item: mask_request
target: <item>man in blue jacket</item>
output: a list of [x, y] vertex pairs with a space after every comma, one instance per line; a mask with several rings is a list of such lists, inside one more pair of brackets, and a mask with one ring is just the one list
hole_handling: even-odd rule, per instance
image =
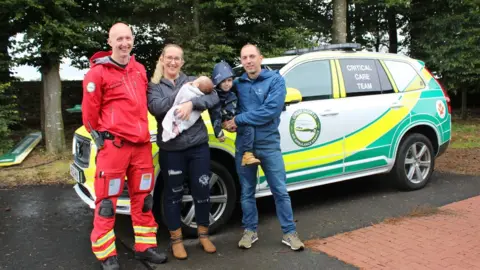
[[258, 239], [257, 233], [258, 217], [255, 194], [258, 166], [241, 166], [242, 155], [243, 125], [255, 125], [254, 154], [259, 159], [275, 201], [277, 215], [279, 219], [283, 233], [282, 243], [286, 244], [293, 250], [302, 250], [304, 246], [297, 234], [289, 195], [286, 188], [286, 173], [280, 145], [280, 134], [278, 129], [280, 121], [280, 116], [285, 103], [286, 89], [284, 78], [276, 71], [261, 70], [262, 56], [259, 49], [255, 45], [247, 44], [241, 49], [241, 62], [246, 72], [234, 82], [237, 90], [238, 100], [238, 114], [231, 120], [225, 122], [224, 128], [231, 131], [237, 129], [236, 146], [236, 166], [241, 186], [241, 203], [243, 215], [242, 222], [245, 230], [242, 238], [238, 244], [240, 248], [250, 248]]

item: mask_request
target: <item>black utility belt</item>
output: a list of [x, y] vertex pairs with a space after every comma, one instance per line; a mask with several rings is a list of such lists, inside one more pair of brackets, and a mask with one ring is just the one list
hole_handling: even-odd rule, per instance
[[107, 131], [105, 131], [100, 133], [104, 141], [105, 140], [111, 140], [113, 141], [113, 145], [117, 147], [117, 148], [121, 148], [124, 144], [124, 140], [120, 139], [121, 138], [116, 138], [114, 135]]
[[109, 132], [107, 131], [103, 131], [105, 132], [100, 132], [101, 135], [104, 140], [106, 139], [109, 140], [114, 140], [115, 138], [115, 136]]

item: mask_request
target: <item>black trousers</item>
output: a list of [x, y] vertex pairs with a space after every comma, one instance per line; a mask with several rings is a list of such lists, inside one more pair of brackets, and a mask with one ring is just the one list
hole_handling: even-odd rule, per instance
[[160, 150], [160, 168], [162, 173], [164, 184], [164, 193], [165, 193], [163, 205], [168, 229], [173, 231], [181, 227], [180, 213], [182, 205], [182, 199], [184, 192], [184, 181], [190, 180], [190, 188], [195, 207], [195, 217], [197, 225], [209, 227], [210, 197], [210, 153], [208, 143], [199, 145], [191, 147], [185, 150], [179, 151], [165, 151]]

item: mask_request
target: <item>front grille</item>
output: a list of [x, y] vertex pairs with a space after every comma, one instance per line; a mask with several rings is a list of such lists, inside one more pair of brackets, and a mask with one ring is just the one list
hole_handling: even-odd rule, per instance
[[88, 168], [89, 166], [90, 156], [91, 150], [91, 141], [90, 139], [77, 134], [75, 134], [74, 143], [74, 147], [75, 151], [74, 158], [76, 164], [84, 168]]

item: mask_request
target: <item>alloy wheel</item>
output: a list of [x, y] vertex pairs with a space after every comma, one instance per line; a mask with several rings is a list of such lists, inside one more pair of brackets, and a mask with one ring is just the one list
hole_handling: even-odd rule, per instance
[[432, 158], [431, 154], [427, 145], [422, 142], [415, 142], [408, 150], [405, 159], [405, 173], [409, 181], [416, 184], [423, 182], [427, 177], [429, 173], [432, 162]]
[[[214, 223], [220, 219], [225, 211], [227, 204], [227, 189], [224, 180], [218, 175], [212, 172], [210, 183], [210, 201], [211, 205], [210, 216], [210, 225]], [[193, 228], [197, 227], [195, 216], [195, 207], [191, 193], [188, 190], [181, 200], [183, 205], [181, 215], [181, 221], [186, 225]]]

